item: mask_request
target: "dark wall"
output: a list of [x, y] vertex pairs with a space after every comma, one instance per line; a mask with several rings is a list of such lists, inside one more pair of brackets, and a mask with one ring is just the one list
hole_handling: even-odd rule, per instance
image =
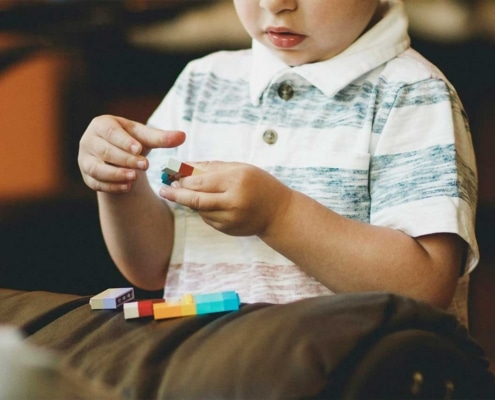
[[[22, 202], [3, 206], [0, 218], [0, 287], [27, 290], [39, 290], [86, 295], [98, 293], [108, 288], [132, 286], [120, 273], [112, 262], [104, 243], [99, 224], [96, 201], [87, 198], [65, 199], [57, 199]], [[139, 297], [160, 297], [162, 292], [148, 292], [137, 290]]]

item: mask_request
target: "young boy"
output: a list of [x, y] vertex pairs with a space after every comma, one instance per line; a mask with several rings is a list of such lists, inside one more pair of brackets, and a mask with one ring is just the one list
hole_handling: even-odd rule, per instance
[[[420, 299], [438, 307], [449, 308], [466, 324], [467, 275], [479, 260], [474, 228], [477, 189], [475, 161], [465, 113], [453, 88], [440, 72], [410, 47], [402, 2], [395, 0], [234, 0], [238, 15], [254, 42], [251, 50], [216, 53], [189, 64], [146, 126], [120, 117], [104, 116], [93, 119], [80, 142], [79, 164], [86, 184], [98, 192], [102, 229], [110, 253], [123, 274], [137, 286], [149, 289], [165, 288], [166, 296], [222, 290], [237, 290], [243, 302], [263, 301], [281, 303], [313, 296], [355, 291], [388, 291]], [[160, 166], [171, 156], [204, 171], [167, 186], [162, 186]]]

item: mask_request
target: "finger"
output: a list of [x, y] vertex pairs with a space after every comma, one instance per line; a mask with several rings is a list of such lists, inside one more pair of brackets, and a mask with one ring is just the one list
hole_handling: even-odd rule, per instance
[[83, 175], [87, 175], [98, 181], [104, 181], [108, 182], [121, 183], [130, 182], [136, 180], [137, 174], [135, 170], [131, 169], [122, 168], [107, 164], [100, 161], [96, 158], [91, 158], [81, 163], [81, 170], [83, 173]]
[[160, 189], [160, 195], [166, 199], [198, 211], [214, 211], [221, 210], [221, 198], [222, 194], [199, 192], [181, 188], [176, 188], [168, 186], [165, 186]]
[[146, 170], [148, 166], [148, 161], [145, 157], [134, 155], [100, 138], [101, 139], [93, 141], [93, 147], [92, 152], [97, 158], [107, 163], [121, 167]]
[[147, 149], [160, 148], [168, 148], [177, 147], [185, 141], [185, 133], [181, 131], [171, 130], [162, 130], [120, 117], [116, 117], [117, 120], [128, 133]]
[[219, 161], [199, 161], [189, 162], [188, 160], [187, 164], [193, 166], [195, 170], [196, 170], [200, 173], [207, 172], [215, 172], [220, 170], [224, 170], [224, 171], [230, 168], [237, 163], [230, 163]]
[[[232, 184], [232, 176], [227, 169], [209, 168], [208, 172], [201, 171], [200, 173], [196, 173], [192, 175], [183, 177], [179, 181], [174, 182], [174, 186], [194, 191], [212, 193], [225, 193]], [[197, 171], [199, 167], [194, 164], [195, 168], [194, 171]]]
[[84, 178], [86, 185], [95, 191], [101, 192], [112, 193], [125, 193], [130, 191], [132, 187], [132, 182], [111, 182], [99, 181], [88, 175], [87, 174]]
[[[123, 126], [120, 121], [121, 119], [117, 117], [107, 116], [101, 116], [93, 119], [88, 128], [88, 131], [93, 131], [97, 137], [101, 138], [105, 142], [109, 143], [123, 150], [136, 155], [140, 154], [142, 150], [142, 146], [140, 142], [133, 137]], [[85, 146], [85, 139], [86, 135], [83, 135], [83, 138], [80, 145]]]

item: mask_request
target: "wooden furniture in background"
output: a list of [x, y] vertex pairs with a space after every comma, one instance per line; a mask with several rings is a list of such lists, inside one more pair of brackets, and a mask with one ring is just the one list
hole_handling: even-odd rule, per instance
[[70, 70], [68, 59], [59, 52], [48, 50], [37, 50], [36, 47], [9, 36], [1, 36], [0, 41], [0, 61], [4, 55], [3, 67], [0, 72], [0, 199], [4, 200], [45, 196], [52, 195], [60, 190], [63, 178], [61, 138], [62, 134], [63, 106], [62, 101], [65, 82]]

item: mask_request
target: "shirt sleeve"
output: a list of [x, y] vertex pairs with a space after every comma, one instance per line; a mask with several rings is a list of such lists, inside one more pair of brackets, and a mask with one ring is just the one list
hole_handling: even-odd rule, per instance
[[413, 237], [437, 233], [453, 233], [458, 235], [470, 246], [465, 271], [469, 272], [475, 267], [479, 259], [479, 253], [475, 235], [475, 216], [477, 200], [477, 175], [475, 159], [467, 118], [456, 92], [445, 80], [431, 78], [410, 85], [402, 85], [385, 96], [375, 119], [374, 135], [375, 140], [372, 152], [370, 172], [370, 191], [371, 199], [370, 220], [372, 224], [390, 227], [403, 231]]

